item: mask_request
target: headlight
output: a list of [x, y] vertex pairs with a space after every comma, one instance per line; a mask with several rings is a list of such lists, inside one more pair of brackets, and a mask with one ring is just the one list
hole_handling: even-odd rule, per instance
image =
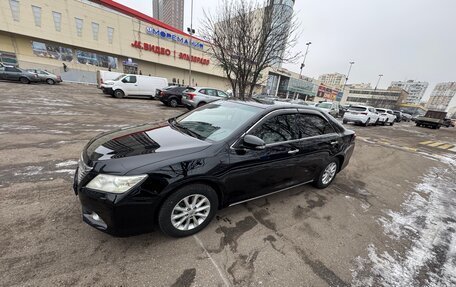
[[87, 188], [98, 190], [106, 192], [117, 193], [123, 193], [127, 191], [139, 183], [147, 177], [147, 175], [129, 176], [118, 176], [103, 174], [99, 174], [86, 185]]

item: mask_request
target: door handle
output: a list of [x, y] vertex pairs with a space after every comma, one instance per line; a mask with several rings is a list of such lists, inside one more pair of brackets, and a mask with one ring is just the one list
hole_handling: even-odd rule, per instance
[[331, 145], [335, 145], [338, 144], [338, 141], [333, 141], [332, 140]]
[[294, 149], [296, 150], [292, 150], [288, 151], [288, 154], [295, 154], [299, 152], [299, 149]]

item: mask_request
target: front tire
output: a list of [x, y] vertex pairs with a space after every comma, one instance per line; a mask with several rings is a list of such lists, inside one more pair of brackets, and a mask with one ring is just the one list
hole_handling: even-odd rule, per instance
[[192, 184], [179, 189], [173, 193], [165, 200], [160, 209], [158, 217], [158, 224], [163, 233], [173, 237], [180, 237], [189, 236], [195, 234], [206, 227], [210, 223], [218, 209], [218, 196], [214, 189], [207, 185], [203, 184]]
[[25, 77], [21, 77], [20, 80], [21, 83], [26, 84], [30, 84], [30, 80], [29, 79]]
[[48, 79], [47, 78], [46, 83], [50, 85], [54, 85], [55, 83], [56, 82], [52, 79]]
[[116, 90], [115, 90], [113, 95], [115, 96], [113, 97], [119, 98], [123, 98], [125, 95], [123, 91], [119, 89], [118, 89]]
[[337, 172], [339, 168], [339, 162], [337, 159], [333, 159], [323, 168], [317, 178], [314, 182], [314, 186], [320, 189], [323, 189], [330, 185], [336, 176]]

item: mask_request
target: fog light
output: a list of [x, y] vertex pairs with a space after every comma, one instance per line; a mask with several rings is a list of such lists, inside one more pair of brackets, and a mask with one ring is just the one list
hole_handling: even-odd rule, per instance
[[99, 215], [94, 212], [91, 214], [91, 215], [94, 220], [96, 221], [100, 221], [100, 219]]

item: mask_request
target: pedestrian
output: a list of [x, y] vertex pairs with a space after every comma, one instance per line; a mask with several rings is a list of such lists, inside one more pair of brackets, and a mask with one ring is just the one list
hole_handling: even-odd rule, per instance
[[109, 66], [108, 69], [108, 71], [112, 72], [111, 71], [111, 66]]
[[142, 71], [140, 69], [139, 74], [140, 75], [142, 75]]
[[63, 68], [64, 72], [67, 72], [68, 68], [67, 70], [67, 65], [65, 63], [61, 63], [63, 64]]

